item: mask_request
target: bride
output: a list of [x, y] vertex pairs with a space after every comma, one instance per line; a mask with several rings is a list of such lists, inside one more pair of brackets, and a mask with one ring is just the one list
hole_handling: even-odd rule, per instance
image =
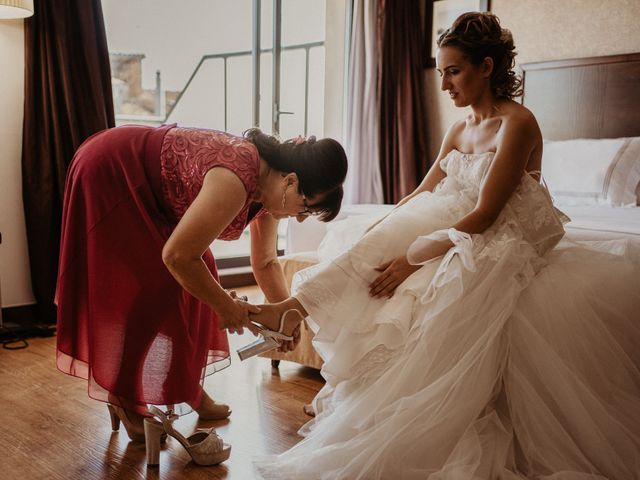
[[304, 316], [315, 332], [314, 345], [325, 362], [321, 372], [327, 382], [312, 403], [317, 416], [300, 431], [306, 437], [289, 451], [257, 461], [258, 469], [266, 478], [343, 479], [632, 479], [640, 475], [640, 324], [636, 319], [640, 296], [635, 267], [626, 257], [624, 243], [584, 247], [566, 242], [554, 249], [563, 234], [564, 215], [552, 207], [547, 191], [539, 183], [543, 141], [534, 115], [511, 98], [520, 94], [520, 82], [513, 71], [515, 53], [512, 37], [491, 13], [462, 14], [438, 40], [437, 66], [445, 89], [457, 107], [471, 107], [471, 114], [448, 129], [437, 160], [419, 187], [368, 232], [354, 247], [331, 262], [301, 272], [293, 298], [265, 307], [253, 319], [289, 337]]

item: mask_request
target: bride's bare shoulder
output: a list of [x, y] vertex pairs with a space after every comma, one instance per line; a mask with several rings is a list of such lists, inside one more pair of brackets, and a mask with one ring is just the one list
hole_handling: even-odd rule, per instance
[[515, 102], [510, 102], [501, 108], [502, 125], [496, 138], [497, 150], [528, 152], [530, 156], [534, 152], [541, 151], [542, 143], [542, 135], [536, 119], [533, 113], [527, 108]]
[[466, 122], [466, 118], [463, 118], [454, 122], [450, 126], [446, 132], [442, 143], [440, 155], [448, 153], [451, 150], [458, 147], [460, 137], [465, 130]]
[[525, 106], [513, 101], [509, 101], [501, 107], [502, 113], [502, 120], [524, 126], [535, 126], [537, 129], [538, 124], [534, 114]]

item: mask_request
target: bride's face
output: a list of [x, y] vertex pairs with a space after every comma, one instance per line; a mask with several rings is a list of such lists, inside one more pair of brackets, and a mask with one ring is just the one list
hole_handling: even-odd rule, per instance
[[461, 50], [456, 47], [446, 46], [438, 49], [436, 57], [437, 70], [441, 77], [441, 89], [448, 92], [456, 107], [465, 107], [476, 103], [481, 96], [486, 92], [489, 86], [490, 69], [488, 72], [484, 63], [478, 66], [473, 65], [466, 57]]

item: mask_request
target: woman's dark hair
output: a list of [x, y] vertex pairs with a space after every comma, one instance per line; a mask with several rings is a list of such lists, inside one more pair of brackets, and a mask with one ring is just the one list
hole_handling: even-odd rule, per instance
[[501, 28], [498, 17], [488, 12], [468, 12], [459, 16], [449, 29], [445, 30], [438, 39], [437, 46], [442, 47], [452, 46], [460, 49], [473, 65], [480, 65], [486, 57], [492, 58], [494, 65], [490, 80], [492, 92], [496, 98], [503, 98], [510, 99], [522, 95], [521, 80], [514, 71], [516, 53], [511, 31]]
[[260, 156], [268, 163], [271, 168], [284, 173], [296, 173], [299, 180], [299, 192], [307, 197], [312, 197], [319, 194], [324, 194], [322, 201], [314, 204], [314, 210], [320, 212], [320, 220], [327, 222], [336, 217], [340, 210], [343, 194], [342, 185], [346, 177], [347, 169], [347, 158], [344, 150], [340, 143], [330, 138], [326, 138], [316, 141], [315, 137], [311, 137], [299, 144], [293, 139], [280, 142], [276, 137], [265, 134], [259, 128], [252, 128], [245, 131], [243, 136], [255, 145]]

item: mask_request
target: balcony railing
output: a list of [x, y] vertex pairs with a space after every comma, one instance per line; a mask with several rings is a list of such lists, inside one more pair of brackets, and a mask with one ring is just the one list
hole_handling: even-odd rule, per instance
[[[217, 54], [203, 55], [188, 80], [185, 86], [176, 99], [176, 100], [160, 123], [166, 122], [189, 88], [194, 79], [205, 62], [220, 60], [223, 62], [224, 93], [224, 130], [228, 130], [228, 97], [227, 93], [228, 69], [228, 59], [232, 58], [247, 57], [251, 57], [252, 51], [241, 51]], [[311, 49], [325, 46], [323, 42], [314, 42], [310, 43], [299, 44], [282, 47], [282, 51], [290, 51], [303, 50], [305, 53], [305, 73], [304, 118], [304, 134], [307, 136], [309, 103], [309, 54]], [[260, 54], [271, 53], [273, 49], [262, 49]]]
[[[203, 55], [180, 93], [166, 115], [130, 115], [116, 114], [116, 120], [125, 122], [162, 124], [166, 123], [186, 93], [206, 61], [223, 61], [224, 93], [224, 131], [228, 130], [228, 60], [232, 58], [251, 57], [252, 51], [239, 51], [217, 54]], [[305, 54], [304, 99], [304, 135], [308, 136], [309, 110], [309, 89], [310, 49], [324, 47], [324, 42], [313, 42], [282, 47], [282, 51], [292, 51], [303, 50]], [[249, 265], [248, 251], [240, 254], [223, 251], [217, 261], [219, 268], [229, 268]], [[280, 231], [278, 237], [279, 249], [278, 253], [283, 254], [282, 243], [286, 239]], [[262, 49], [260, 54], [271, 53], [273, 49]], [[249, 232], [243, 232], [243, 237], [247, 236]]]

